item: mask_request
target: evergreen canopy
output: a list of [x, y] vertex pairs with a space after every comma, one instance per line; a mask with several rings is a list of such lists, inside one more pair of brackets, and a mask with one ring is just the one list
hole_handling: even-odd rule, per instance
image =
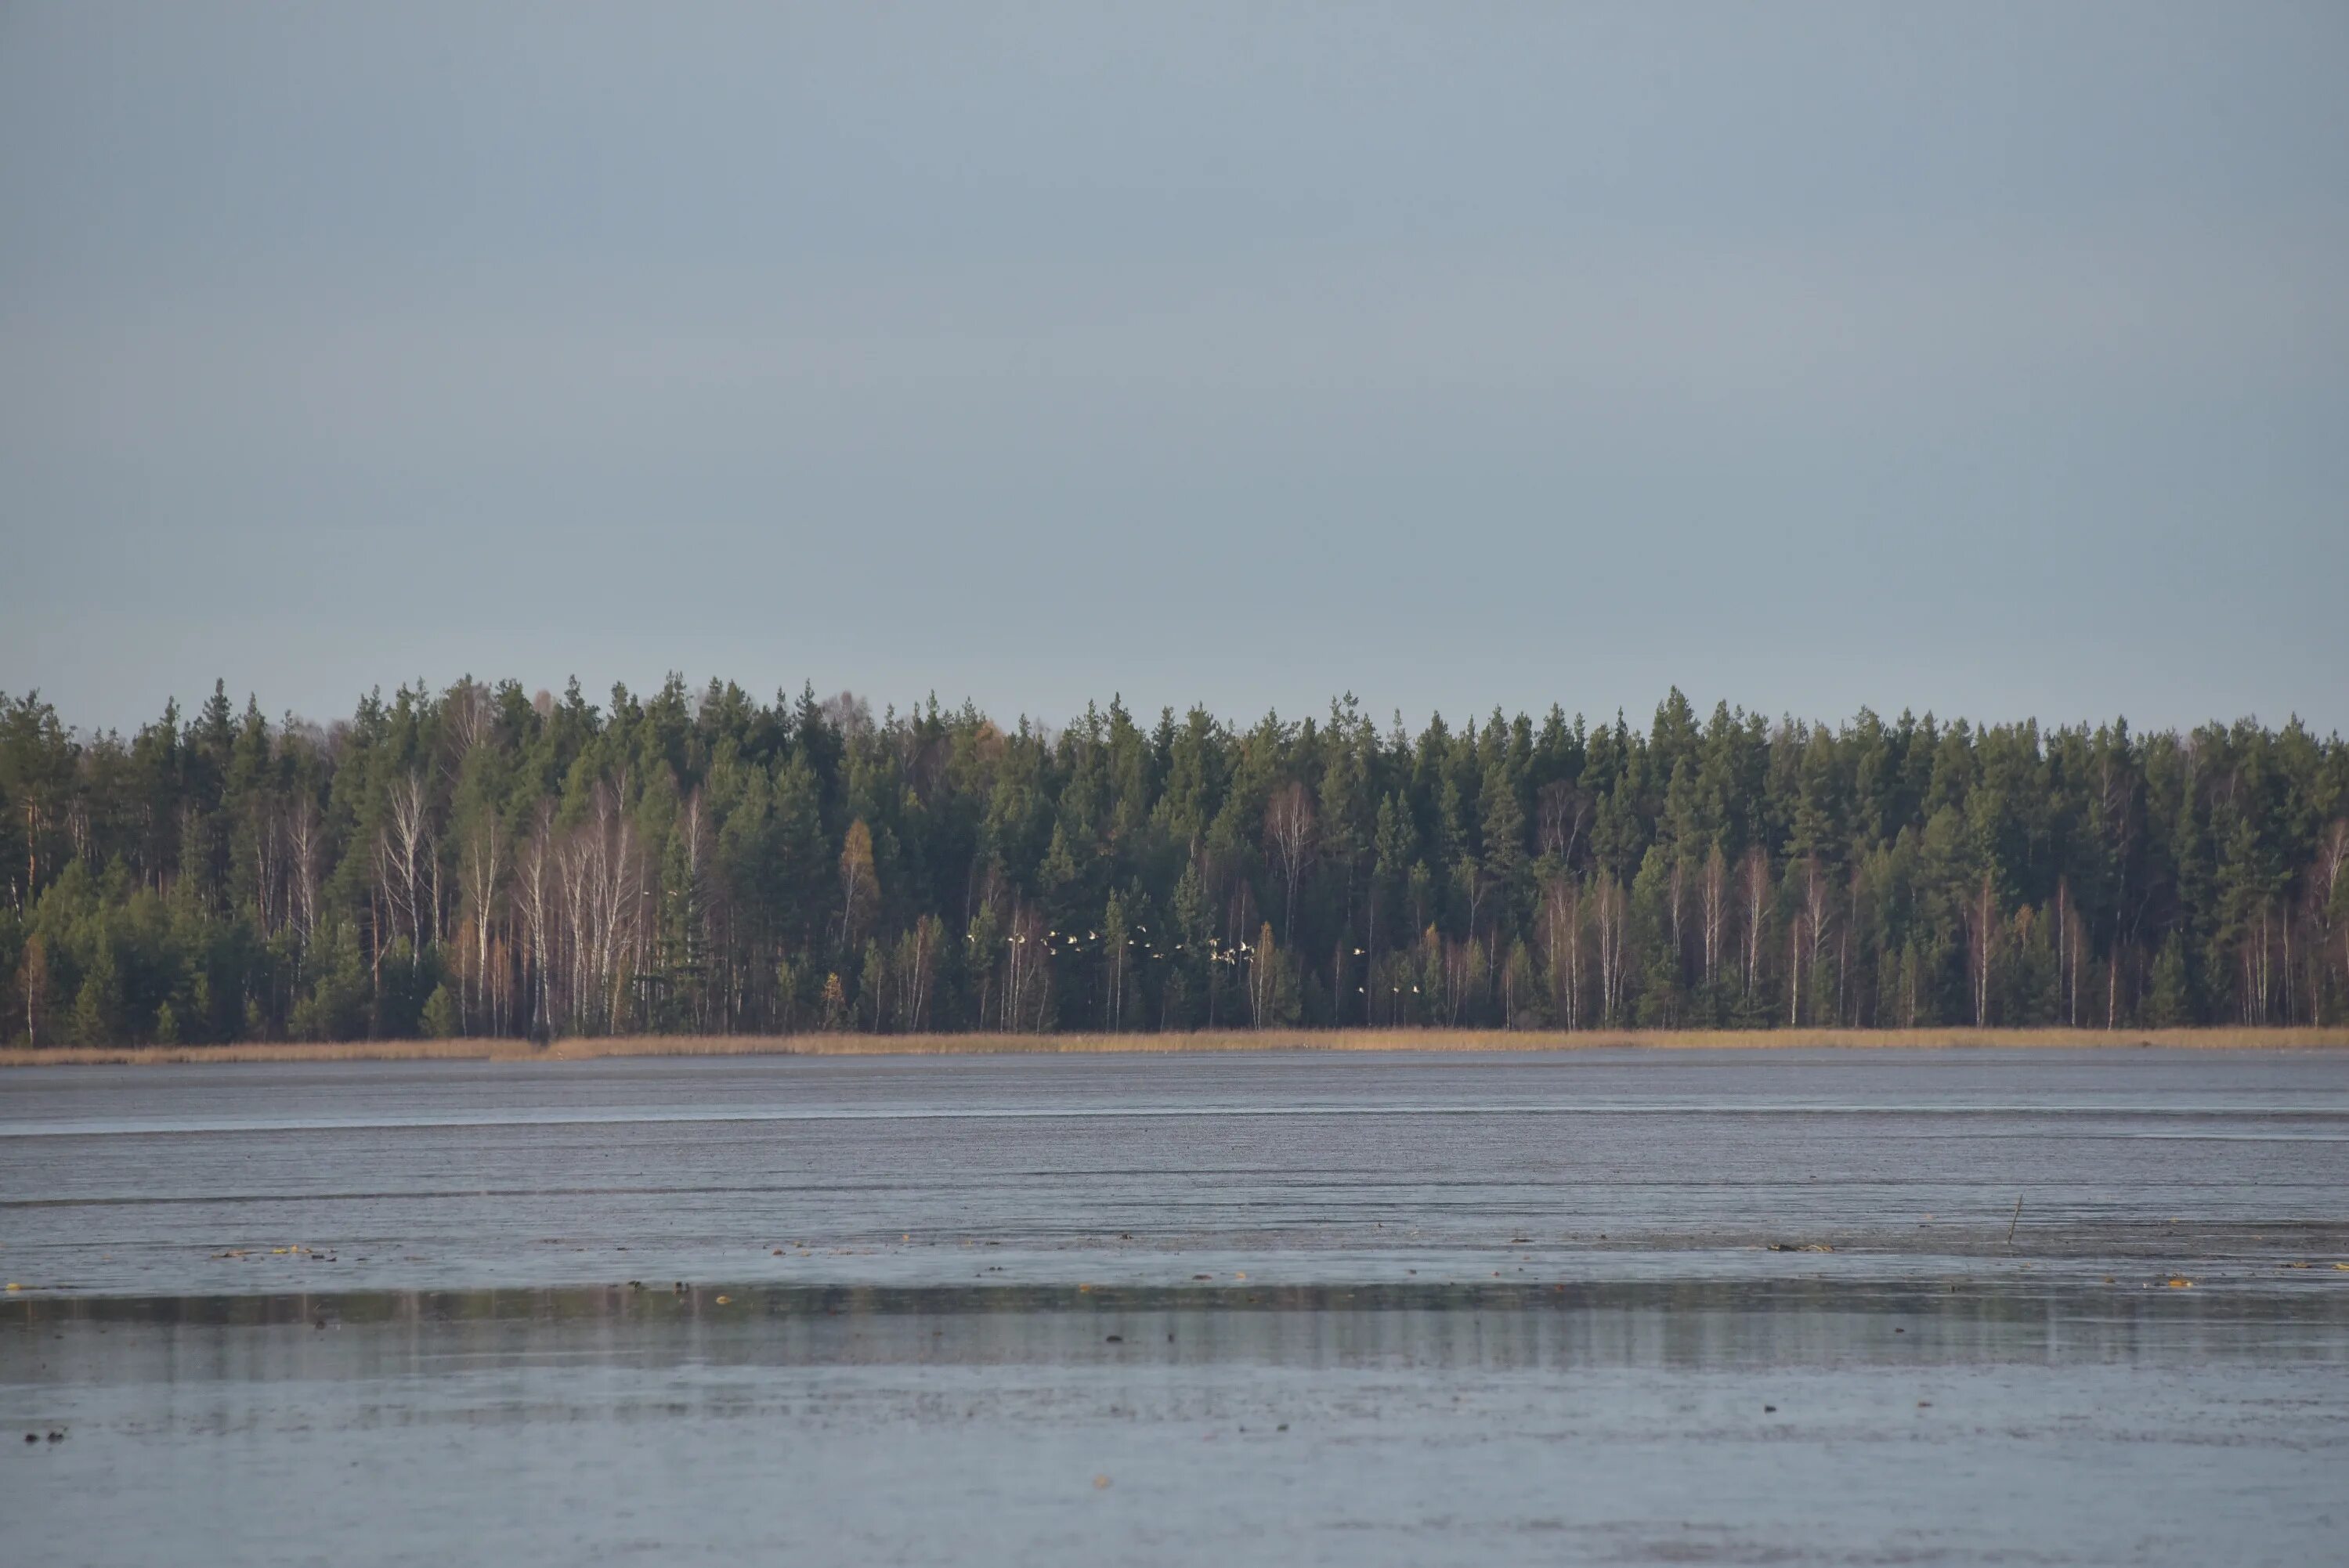
[[1142, 726], [1116, 701], [1058, 732], [936, 706], [878, 719], [854, 696], [757, 701], [728, 683], [693, 694], [675, 676], [648, 698], [615, 687], [608, 706], [473, 682], [368, 696], [347, 723], [273, 725], [216, 691], [192, 719], [172, 708], [132, 736], [76, 733], [36, 695], [0, 697], [0, 1031], [36, 1044], [560, 1033], [1154, 1029], [1347, 1025], [1588, 1027], [2337, 1022], [2349, 985], [2349, 747], [2301, 727], [2207, 726], [2186, 734], [1859, 717], [1835, 728], [1719, 707], [1702, 723], [1675, 690], [1642, 729], [1548, 714], [1381, 733], [1350, 696], [1320, 719], [1235, 727], [1196, 708]]

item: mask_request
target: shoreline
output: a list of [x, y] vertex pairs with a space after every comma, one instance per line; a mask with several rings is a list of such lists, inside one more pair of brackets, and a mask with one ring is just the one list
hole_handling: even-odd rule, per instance
[[1228, 1030], [1177, 1034], [664, 1036], [586, 1037], [560, 1039], [543, 1048], [512, 1038], [400, 1039], [342, 1042], [273, 1042], [210, 1046], [0, 1047], [0, 1068], [49, 1066], [150, 1066], [222, 1062], [255, 1064], [410, 1060], [566, 1061], [624, 1057], [772, 1056], [831, 1057], [1382, 1052], [1525, 1053], [1600, 1049], [1720, 1050], [2000, 1048], [2024, 1050], [2152, 1047], [2213, 1050], [2349, 1050], [2349, 1026], [2142, 1029], [2003, 1028], [1530, 1031], [1416, 1029]]

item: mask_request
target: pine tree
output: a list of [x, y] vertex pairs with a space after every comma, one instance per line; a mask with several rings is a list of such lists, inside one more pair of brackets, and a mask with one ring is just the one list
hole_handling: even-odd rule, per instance
[[2144, 1007], [2146, 1021], [2153, 1026], [2175, 1026], [2190, 1021], [2192, 1011], [2189, 977], [2185, 946], [2179, 936], [2173, 932], [2163, 944], [2153, 967]]

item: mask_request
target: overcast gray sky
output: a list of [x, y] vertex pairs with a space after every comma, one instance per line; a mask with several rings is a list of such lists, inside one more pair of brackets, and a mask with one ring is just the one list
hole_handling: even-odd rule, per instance
[[1090, 696], [1300, 716], [1350, 687], [1377, 713], [1546, 707], [1643, 715], [1666, 690], [1828, 718], [1867, 705], [2000, 717], [2349, 720], [2349, 5], [0, 5], [0, 685], [40, 687], [78, 724], [130, 726], [222, 677], [270, 710], [334, 717], [367, 686], [512, 676], [533, 686], [724, 677], [1067, 717]]

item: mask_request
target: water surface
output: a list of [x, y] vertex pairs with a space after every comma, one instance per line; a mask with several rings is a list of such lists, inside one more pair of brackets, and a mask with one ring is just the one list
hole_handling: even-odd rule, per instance
[[0, 1310], [0, 1511], [26, 1561], [374, 1563], [711, 1557], [836, 1562], [2313, 1562], [2333, 1556], [2349, 1516], [2349, 1070], [2322, 1053], [1809, 1053], [755, 1059], [44, 1069], [0, 1075], [0, 1272], [23, 1287]]

